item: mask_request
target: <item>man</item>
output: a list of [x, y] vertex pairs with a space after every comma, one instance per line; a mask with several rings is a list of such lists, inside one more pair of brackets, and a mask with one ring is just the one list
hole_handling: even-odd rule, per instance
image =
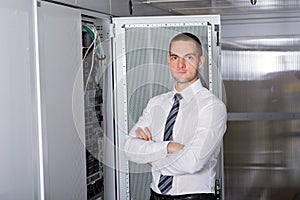
[[217, 159], [222, 139], [226, 129], [226, 108], [222, 101], [220, 100], [203, 87], [198, 77], [198, 70], [203, 66], [205, 58], [202, 54], [202, 48], [200, 40], [194, 35], [189, 33], [182, 33], [177, 35], [171, 40], [169, 48], [168, 64], [172, 75], [175, 81], [175, 85], [174, 90], [164, 94], [159, 95], [150, 99], [142, 115], [131, 131], [125, 142], [125, 153], [128, 159], [137, 163], [150, 163], [152, 173], [151, 194], [150, 200], [169, 199], [200, 199], [211, 200], [215, 199], [214, 192]]

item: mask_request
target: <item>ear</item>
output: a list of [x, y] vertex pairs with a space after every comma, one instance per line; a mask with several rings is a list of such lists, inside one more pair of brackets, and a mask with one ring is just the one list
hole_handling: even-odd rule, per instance
[[170, 64], [171, 56], [169, 54], [167, 60], [168, 60], [168, 64]]
[[199, 70], [203, 67], [205, 61], [205, 57], [204, 56], [200, 56], [198, 67], [198, 71]]

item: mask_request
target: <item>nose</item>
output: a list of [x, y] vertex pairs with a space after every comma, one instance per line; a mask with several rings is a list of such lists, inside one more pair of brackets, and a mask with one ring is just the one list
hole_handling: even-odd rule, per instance
[[181, 68], [181, 69], [186, 67], [186, 62], [185, 58], [179, 58], [178, 67]]

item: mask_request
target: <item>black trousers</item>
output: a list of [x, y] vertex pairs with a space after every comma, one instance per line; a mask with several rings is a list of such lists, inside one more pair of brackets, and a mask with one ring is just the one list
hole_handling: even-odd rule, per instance
[[152, 189], [151, 192], [150, 200], [216, 200], [215, 195], [212, 193], [206, 193], [194, 194], [176, 195], [164, 195], [155, 193]]

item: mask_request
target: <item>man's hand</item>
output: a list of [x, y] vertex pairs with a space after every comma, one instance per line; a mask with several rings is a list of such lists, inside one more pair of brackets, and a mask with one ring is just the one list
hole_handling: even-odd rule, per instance
[[182, 150], [184, 147], [184, 145], [179, 143], [174, 142], [170, 142], [169, 144], [168, 142], [167, 151], [169, 154]]
[[144, 131], [143, 129], [139, 127], [135, 130], [136, 136], [137, 138], [145, 140], [152, 140], [152, 135], [148, 127], [147, 128], [146, 126]]

